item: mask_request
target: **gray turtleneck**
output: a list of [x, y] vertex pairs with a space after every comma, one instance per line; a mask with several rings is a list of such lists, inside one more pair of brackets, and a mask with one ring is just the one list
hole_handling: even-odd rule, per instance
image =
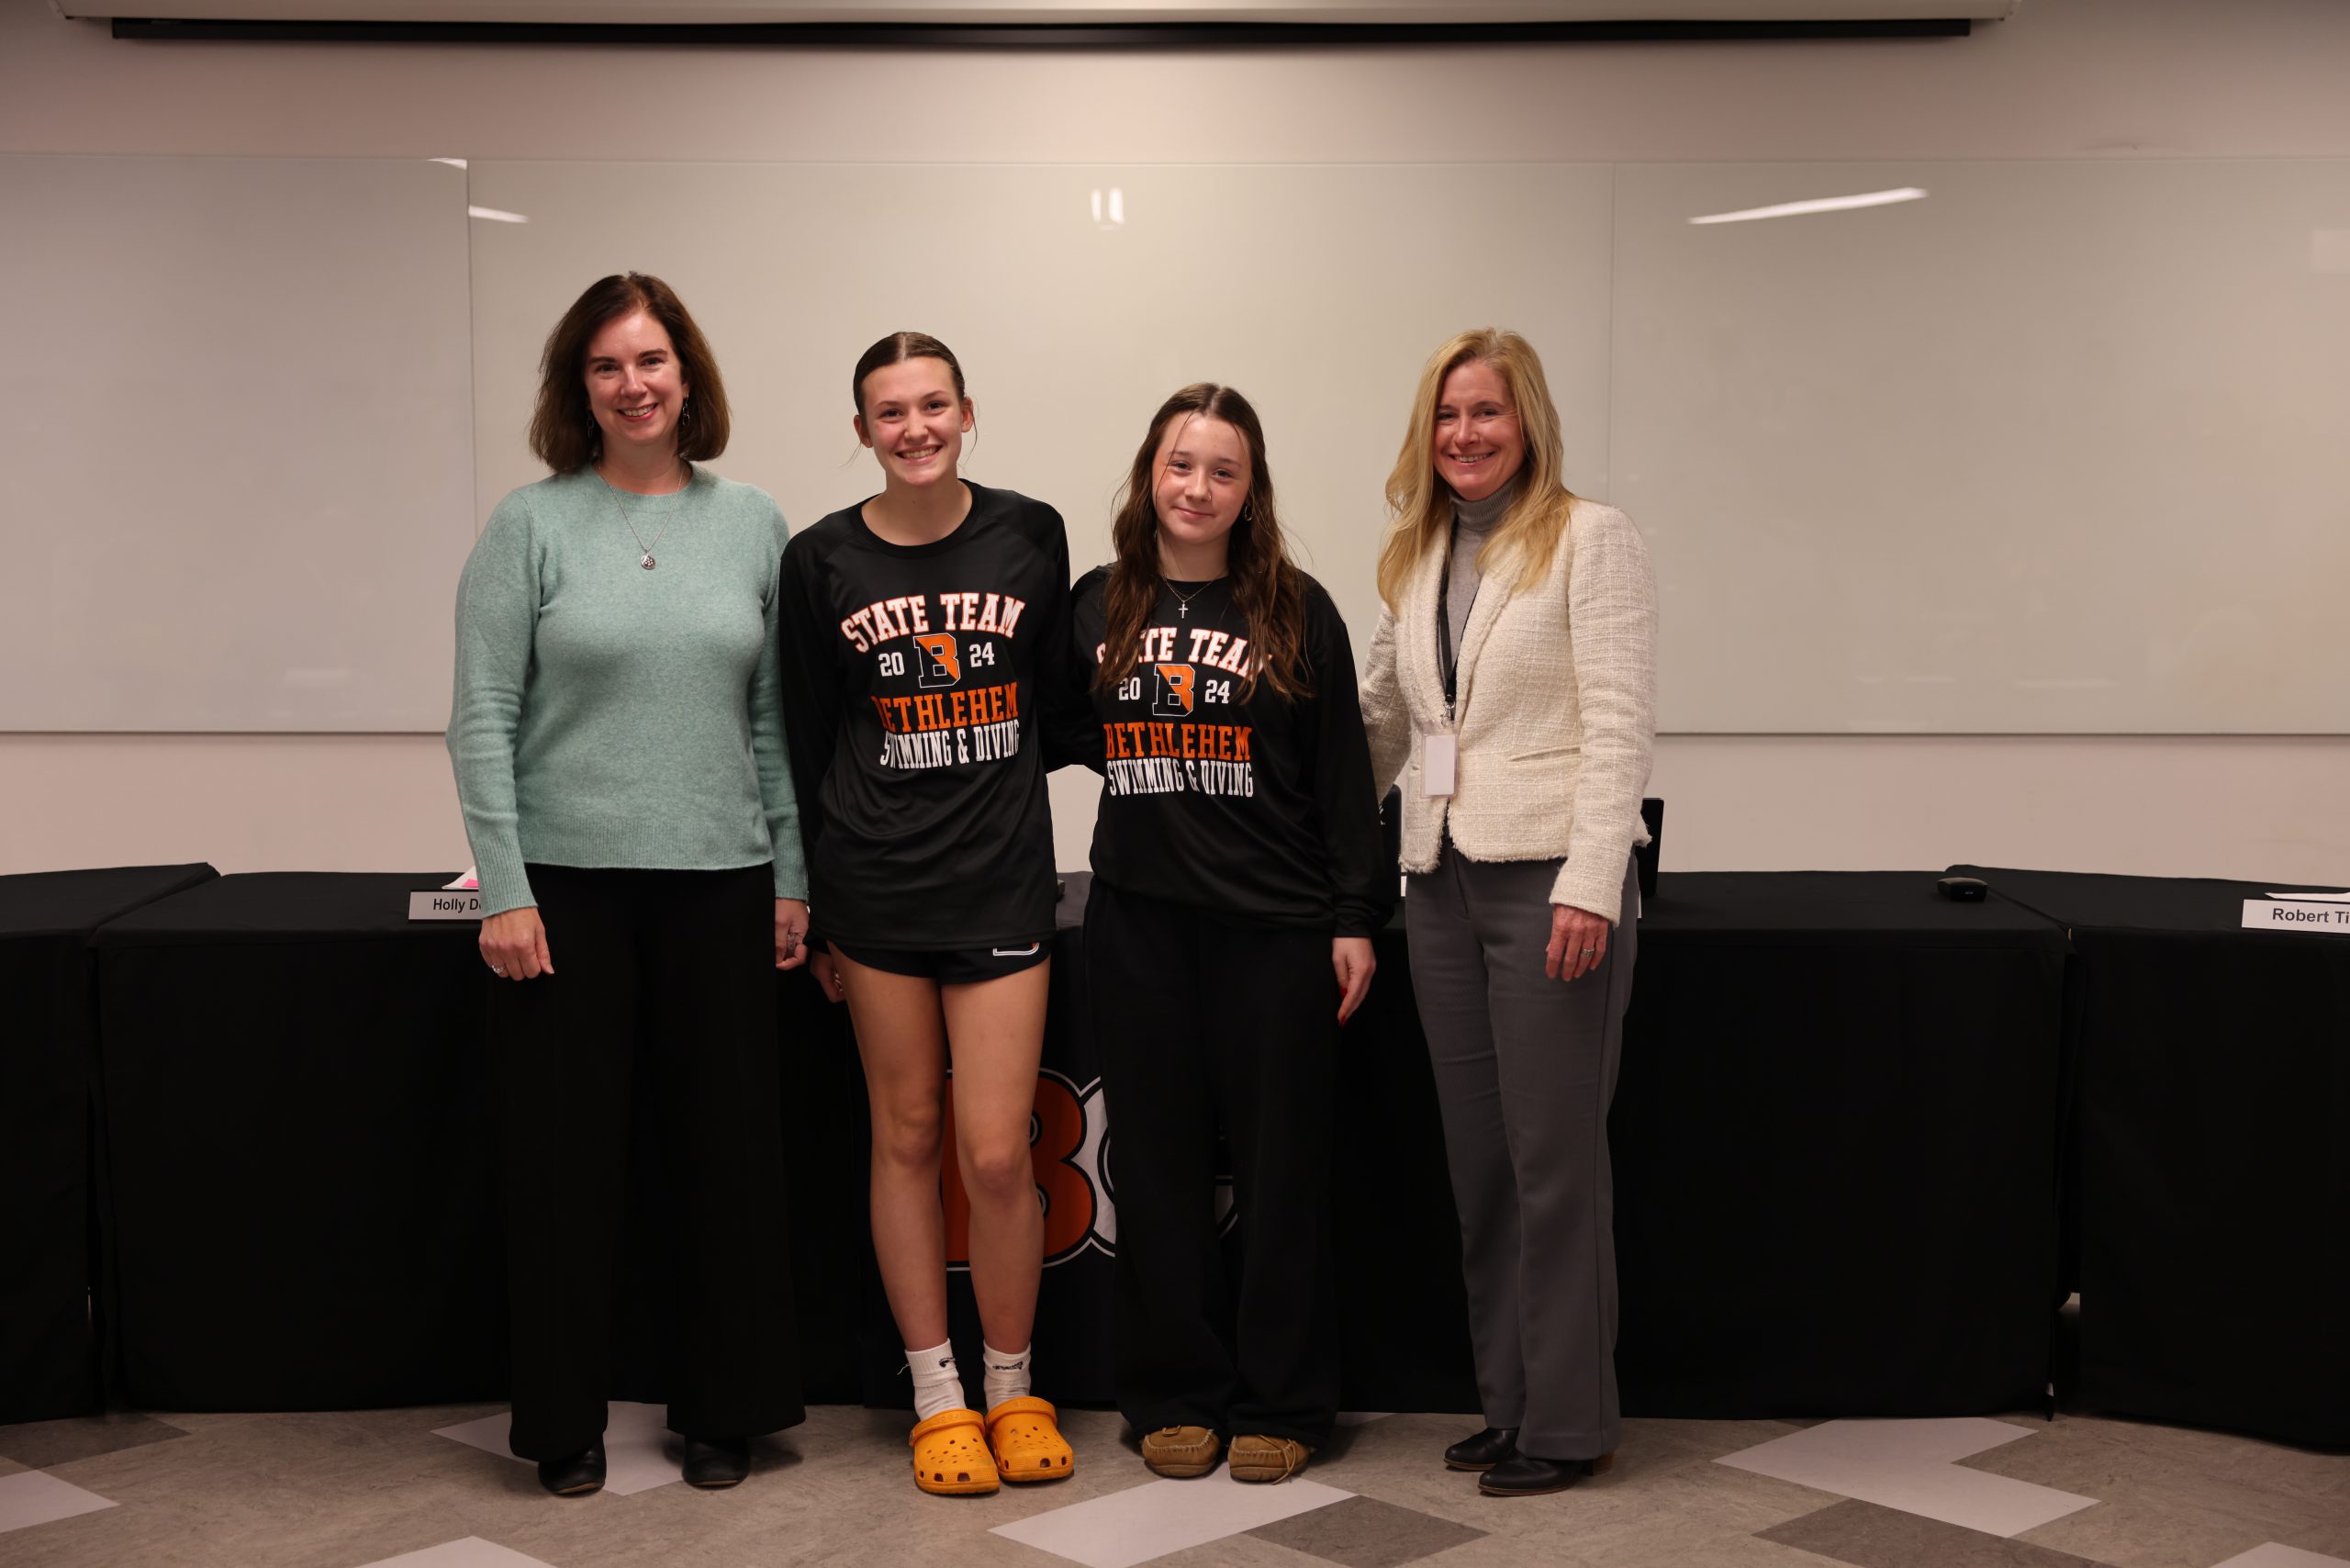
[[1514, 475], [1507, 483], [1482, 501], [1465, 501], [1455, 496], [1449, 594], [1444, 610], [1456, 658], [1462, 644], [1465, 629], [1482, 578], [1476, 561], [1480, 552], [1519, 493], [1521, 476]]

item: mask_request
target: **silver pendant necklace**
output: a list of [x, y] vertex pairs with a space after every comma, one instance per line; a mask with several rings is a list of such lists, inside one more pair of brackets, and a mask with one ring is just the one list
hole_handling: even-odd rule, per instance
[[1205, 591], [1218, 579], [1212, 579], [1195, 588], [1189, 596], [1174, 589], [1170, 581], [1167, 583], [1168, 592], [1179, 600], [1179, 619], [1188, 621], [1188, 604]]
[[630, 516], [619, 488], [598, 474], [599, 481], [605, 484], [616, 510], [640, 549], [640, 568], [646, 571], [655, 570], [657, 563], [654, 551], [665, 536], [673, 519], [679, 500], [691, 484], [691, 465], [685, 465], [685, 482], [669, 497], [669, 504], [664, 510], [660, 526], [651, 544], [647, 544]]

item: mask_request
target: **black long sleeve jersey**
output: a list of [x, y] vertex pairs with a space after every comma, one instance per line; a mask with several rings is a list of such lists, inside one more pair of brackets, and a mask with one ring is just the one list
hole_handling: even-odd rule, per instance
[[[1304, 672], [1311, 695], [1292, 702], [1263, 682], [1244, 700], [1242, 682], [1252, 659], [1246, 624], [1225, 581], [1167, 586], [1144, 629], [1144, 658], [1132, 673], [1108, 690], [1092, 688], [1100, 754], [1087, 760], [1105, 775], [1091, 856], [1095, 874], [1115, 887], [1202, 909], [1239, 924], [1326, 928], [1339, 935], [1370, 935], [1392, 907], [1395, 873], [1385, 865], [1350, 644], [1343, 620], [1325, 590], [1309, 577], [1304, 585]], [[1088, 573], [1074, 588], [1073, 621], [1086, 674], [1102, 663], [1108, 567]]]
[[788, 542], [781, 570], [784, 718], [811, 883], [811, 921], [824, 938], [893, 949], [942, 950], [1051, 938], [1056, 890], [1042, 728], [1049, 710], [1063, 731], [1081, 699], [1074, 690], [1067, 538], [1054, 509], [1014, 492], [971, 485], [971, 509], [953, 534], [923, 546], [892, 545], [865, 526], [859, 504], [828, 515]]

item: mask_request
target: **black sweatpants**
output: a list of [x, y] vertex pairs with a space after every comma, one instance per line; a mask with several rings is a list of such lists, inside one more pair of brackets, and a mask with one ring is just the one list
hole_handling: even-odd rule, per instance
[[[1338, 1002], [1327, 931], [1232, 926], [1197, 910], [1113, 888], [1096, 878], [1087, 905], [1085, 935], [1090, 1005], [1102, 1062], [1116, 1217], [1116, 1383], [1120, 1410], [1139, 1431], [1182, 1425], [1324, 1443], [1337, 1414], [1338, 1370], [1333, 1316], [1333, 1235], [1329, 1212]], [[1229, 1148], [1241, 1262], [1237, 1292], [1225, 1276], [1216, 1211], [1216, 1138], [1221, 1128]]]
[[617, 1262], [627, 1210], [627, 1160], [638, 1052], [651, 1053], [672, 1232], [664, 1257], [681, 1341], [670, 1349], [668, 1426], [696, 1437], [748, 1436], [798, 1424], [803, 1417], [789, 1259], [781, 1145], [771, 870], [766, 866], [726, 871], [588, 869], [529, 865], [554, 974], [494, 984], [491, 1031], [498, 1068], [512, 1345], [512, 1451], [527, 1459], [556, 1460], [593, 1443], [604, 1430]]

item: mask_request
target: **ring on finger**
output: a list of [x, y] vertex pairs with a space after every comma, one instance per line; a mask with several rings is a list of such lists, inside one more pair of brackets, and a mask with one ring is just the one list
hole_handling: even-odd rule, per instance
[[507, 971], [501, 967], [494, 964], [489, 966], [491, 974], [503, 978]]

